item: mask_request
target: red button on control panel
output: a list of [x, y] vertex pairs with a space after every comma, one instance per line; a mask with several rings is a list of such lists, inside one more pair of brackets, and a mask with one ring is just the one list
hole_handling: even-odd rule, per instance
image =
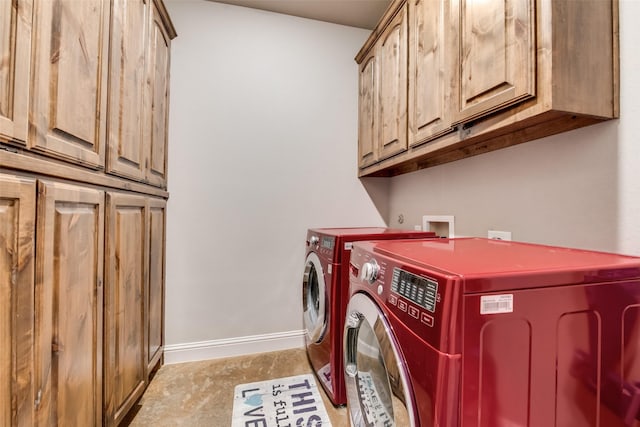
[[434, 325], [434, 317], [426, 313], [422, 313], [421, 319], [422, 323], [426, 324], [428, 326], [433, 327]]
[[419, 318], [420, 314], [419, 310], [415, 307], [411, 306], [409, 306], [408, 313], [413, 317], [417, 319]]
[[398, 308], [401, 310], [406, 312], [407, 310], [407, 303], [405, 301], [401, 300], [399, 300], [398, 304]]
[[389, 303], [395, 306], [396, 305], [397, 305], [398, 298], [394, 295], [390, 295], [389, 298]]

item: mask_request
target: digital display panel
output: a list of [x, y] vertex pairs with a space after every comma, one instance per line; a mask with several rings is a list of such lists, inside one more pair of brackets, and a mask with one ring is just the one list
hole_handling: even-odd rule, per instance
[[332, 250], [334, 247], [335, 242], [334, 238], [330, 237], [322, 237], [321, 246], [324, 248]]
[[426, 278], [418, 276], [394, 267], [391, 291], [422, 307], [431, 312], [435, 312], [437, 298], [438, 284], [436, 280]]

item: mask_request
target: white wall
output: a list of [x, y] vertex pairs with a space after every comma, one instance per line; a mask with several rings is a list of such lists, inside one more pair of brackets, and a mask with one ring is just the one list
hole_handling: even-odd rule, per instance
[[357, 68], [353, 59], [369, 31], [211, 2], [182, 0], [165, 2], [179, 35], [172, 44], [169, 169], [169, 199], [167, 233], [166, 336], [167, 346], [301, 330], [301, 285], [307, 227], [326, 226], [384, 225], [388, 180], [369, 180], [366, 187], [356, 178], [357, 98]]
[[[491, 153], [389, 179], [356, 180], [357, 68], [352, 58], [368, 35], [368, 31], [204, 1], [169, 0], [166, 4], [179, 34], [172, 47], [169, 189], [167, 251], [166, 339], [169, 347], [198, 342], [221, 342], [251, 336], [301, 330], [300, 289], [306, 228], [320, 226], [383, 225], [411, 228], [426, 214], [455, 214], [457, 234], [485, 236], [488, 229], [509, 230], [517, 240], [640, 254], [640, 100], [639, 57], [634, 50], [640, 35], [640, 1], [620, 0], [621, 118], [615, 120]], [[396, 221], [400, 213], [405, 217], [402, 226]]]
[[512, 231], [514, 240], [570, 246], [640, 255], [640, 132], [640, 80], [637, 72], [640, 68], [637, 43], [640, 38], [640, 1], [620, 0], [621, 111], [619, 119], [483, 155], [392, 178], [390, 182], [390, 210], [389, 225], [396, 226], [398, 215], [403, 214], [406, 224], [420, 224], [423, 214], [454, 214], [456, 235], [485, 236], [488, 229]]

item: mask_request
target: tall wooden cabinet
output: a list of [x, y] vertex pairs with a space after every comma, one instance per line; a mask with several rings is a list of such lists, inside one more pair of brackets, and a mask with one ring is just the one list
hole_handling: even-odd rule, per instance
[[144, 319], [145, 315], [145, 290], [147, 279], [147, 235], [146, 200], [144, 196], [114, 193], [107, 194], [107, 240], [106, 244], [107, 262], [106, 270], [108, 286], [105, 303], [106, 322], [105, 326], [105, 391], [107, 416], [116, 425], [120, 422], [128, 410], [144, 390], [146, 380], [145, 335]]
[[103, 309], [104, 191], [54, 182], [41, 181], [38, 186], [38, 196], [35, 319], [35, 404], [38, 426], [64, 426], [68, 425], [99, 426], [102, 420], [102, 365]]
[[148, 276], [145, 302], [146, 306], [144, 323], [145, 327], [146, 343], [147, 370], [151, 371], [159, 362], [162, 357], [164, 346], [164, 303], [165, 263], [165, 240], [166, 218], [166, 200], [157, 198], [148, 198], [148, 217], [147, 221], [148, 229], [148, 261], [147, 265]]
[[166, 191], [170, 42], [176, 35], [162, 0], [16, 0], [0, 2], [0, 55], [7, 66], [0, 66], [0, 426], [114, 426], [121, 422], [148, 385], [150, 375], [161, 364], [164, 345], [164, 310]]
[[34, 424], [34, 380], [32, 368], [33, 353], [34, 293], [35, 222], [36, 214], [36, 188], [34, 179], [16, 177], [0, 173], [0, 426], [30, 426]]
[[166, 200], [117, 192], [108, 192], [106, 211], [106, 258], [105, 323], [105, 405], [108, 425], [118, 425], [145, 389], [150, 373], [162, 357], [163, 342], [164, 274], [165, 259], [164, 242]]
[[[360, 67], [359, 140], [359, 176], [392, 176], [452, 161], [618, 117], [618, 0], [488, 0], [484, 1], [456, 0], [394, 0], [356, 57]], [[390, 31], [397, 27], [399, 16], [405, 15], [408, 28], [407, 78], [404, 73], [385, 73], [380, 51]], [[383, 88], [405, 88], [407, 120], [404, 120], [404, 94]], [[385, 112], [391, 112], [396, 122], [384, 119]]]

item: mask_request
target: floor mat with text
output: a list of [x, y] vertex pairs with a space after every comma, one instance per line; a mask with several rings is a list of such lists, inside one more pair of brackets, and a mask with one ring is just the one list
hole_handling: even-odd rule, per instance
[[232, 421], [232, 427], [260, 426], [265, 427], [291, 427], [298, 426], [331, 427], [331, 424], [313, 375], [308, 374], [238, 385], [235, 388]]

